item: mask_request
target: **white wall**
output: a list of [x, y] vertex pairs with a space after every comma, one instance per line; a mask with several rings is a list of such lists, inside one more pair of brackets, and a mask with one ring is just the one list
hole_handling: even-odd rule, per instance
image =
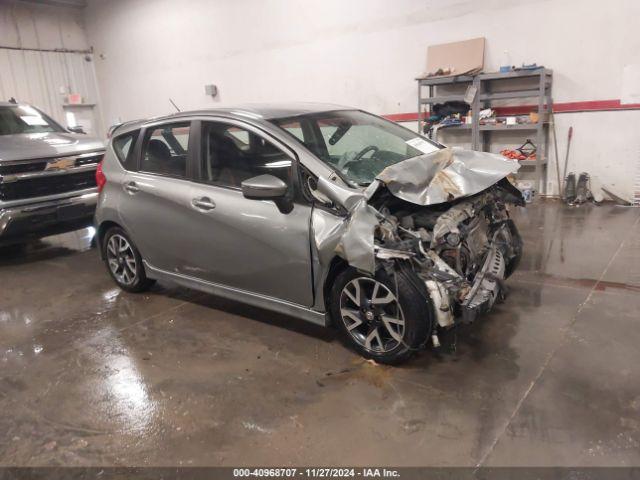
[[[640, 63], [640, 2], [633, 0], [375, 0], [182, 0], [91, 0], [85, 12], [86, 31], [91, 45], [96, 48], [96, 64], [107, 123], [171, 112], [170, 97], [184, 110], [236, 103], [295, 100], [332, 102], [359, 107], [381, 114], [416, 111], [416, 76], [425, 70], [427, 45], [481, 36], [487, 37], [485, 71], [497, 70], [506, 48], [513, 64], [537, 62], [555, 70], [554, 102], [613, 99], [621, 98], [623, 66]], [[559, 151], [563, 152], [568, 126], [573, 125], [575, 133], [569, 168], [587, 171], [626, 196], [631, 196], [640, 147], [640, 111], [558, 114]], [[219, 86], [220, 98], [214, 100], [204, 94], [205, 83], [213, 83]], [[554, 180], [554, 164], [549, 165], [549, 181]]]
[[53, 49], [73, 49], [80, 50], [89, 48], [83, 25], [83, 11], [77, 8], [43, 5], [6, 0], [1, 0], [0, 5], [0, 45], [14, 47]]
[[[83, 9], [41, 5], [4, 0], [0, 2], [0, 47], [13, 47], [0, 49], [0, 99], [4, 101], [12, 97], [22, 102], [30, 103], [44, 110], [63, 125], [67, 124], [63, 104], [67, 93], [80, 93], [87, 103], [100, 103], [92, 56], [84, 53], [73, 53], [69, 51], [90, 49], [85, 33], [83, 23]], [[104, 134], [101, 115], [97, 110], [95, 116], [91, 115], [91, 109], [83, 108], [81, 113], [87, 117], [86, 122], [82, 122], [87, 129]], [[90, 129], [88, 123], [89, 117], [93, 121]], [[41, 50], [64, 50], [59, 52]]]

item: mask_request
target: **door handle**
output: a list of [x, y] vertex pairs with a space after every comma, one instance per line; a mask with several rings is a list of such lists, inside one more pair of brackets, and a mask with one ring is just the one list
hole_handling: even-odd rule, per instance
[[214, 202], [210, 198], [206, 197], [200, 197], [198, 198], [194, 198], [191, 203], [193, 207], [199, 210], [208, 211], [213, 210], [216, 206]]
[[134, 194], [140, 191], [140, 189], [134, 181], [132, 181], [125, 184], [124, 185], [124, 189], [129, 193]]

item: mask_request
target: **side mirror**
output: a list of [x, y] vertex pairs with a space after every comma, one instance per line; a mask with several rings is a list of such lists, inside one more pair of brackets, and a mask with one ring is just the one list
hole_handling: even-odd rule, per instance
[[86, 133], [81, 126], [77, 125], [79, 126], [67, 127], [67, 130], [72, 133], [85, 134], [87, 134]]
[[286, 194], [288, 187], [286, 183], [281, 179], [269, 174], [263, 174], [243, 181], [241, 184], [243, 194], [246, 198], [255, 199], [277, 199], [282, 197]]

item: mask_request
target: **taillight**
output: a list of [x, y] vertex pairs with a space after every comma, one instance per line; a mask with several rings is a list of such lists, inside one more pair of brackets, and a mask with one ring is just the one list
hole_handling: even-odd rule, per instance
[[99, 192], [101, 192], [107, 181], [107, 179], [103, 171], [103, 162], [101, 161], [98, 165], [95, 174], [96, 181], [97, 187]]

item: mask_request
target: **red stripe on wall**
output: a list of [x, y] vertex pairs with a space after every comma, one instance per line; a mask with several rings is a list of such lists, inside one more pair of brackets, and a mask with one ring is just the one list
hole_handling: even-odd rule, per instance
[[[597, 112], [602, 111], [629, 110], [640, 110], [640, 103], [622, 104], [620, 100], [602, 100], [573, 102], [553, 103], [553, 113]], [[520, 106], [497, 107], [494, 109], [498, 115], [515, 115], [526, 114], [537, 110], [537, 105], [524, 105]], [[401, 113], [382, 115], [387, 119], [398, 122], [418, 121], [418, 112], [409, 112], [407, 113]]]
[[402, 122], [417, 121], [419, 115], [416, 111], [412, 113], [402, 113], [382, 115], [386, 119], [397, 122]]

